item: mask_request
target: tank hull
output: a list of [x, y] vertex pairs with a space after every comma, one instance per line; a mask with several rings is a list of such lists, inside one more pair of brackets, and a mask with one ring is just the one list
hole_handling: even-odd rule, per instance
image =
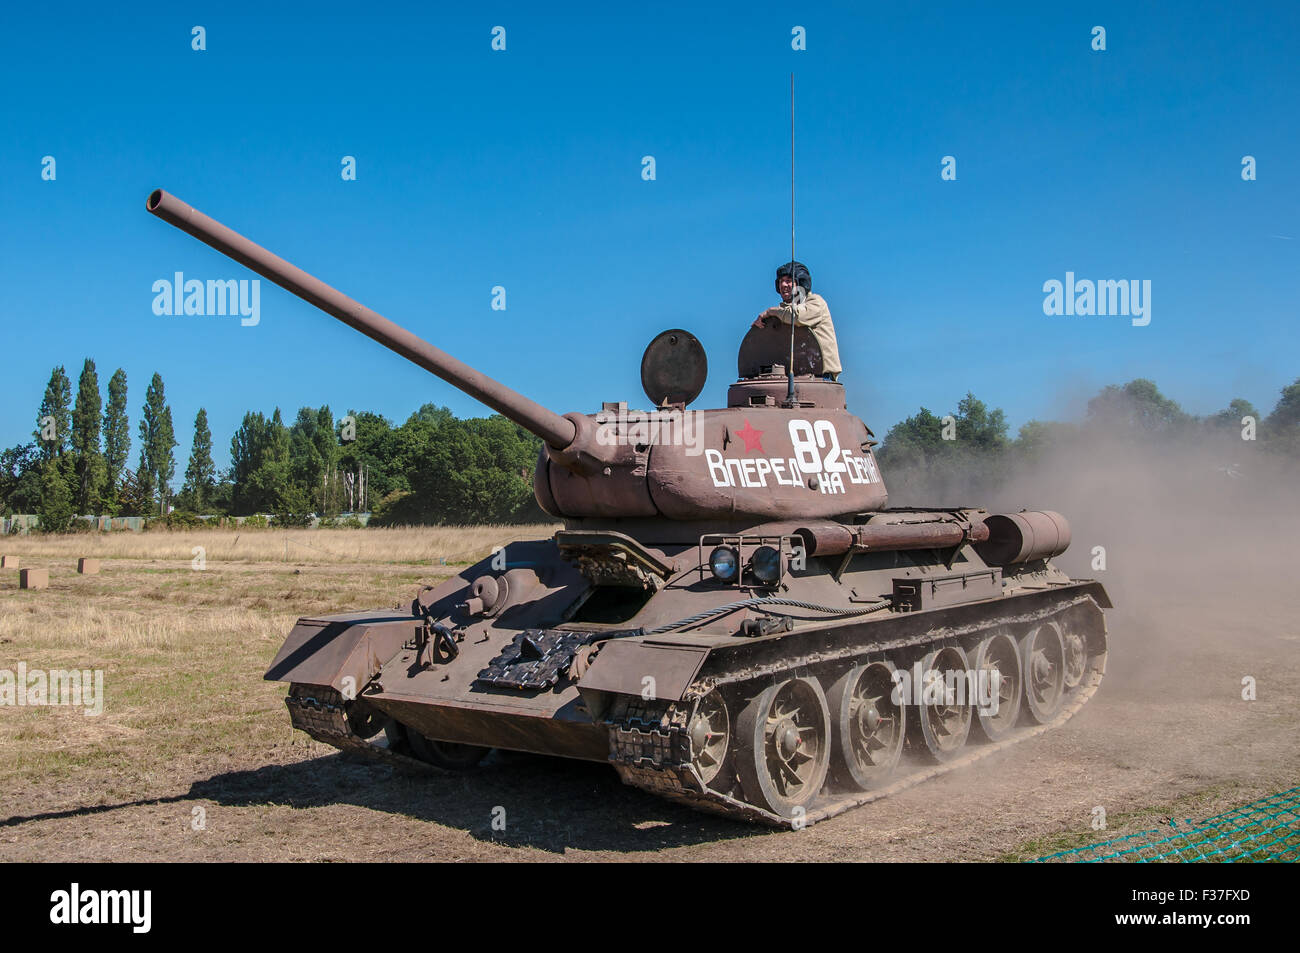
[[[300, 620], [265, 676], [293, 684], [288, 701], [295, 726], [336, 747], [423, 767], [421, 739], [481, 749], [497, 748], [612, 764], [626, 783], [695, 807], [744, 820], [785, 826], [808, 823], [1026, 739], [1066, 719], [1094, 693], [1105, 664], [1105, 591], [1097, 582], [1069, 579], [1043, 558], [1004, 568], [986, 565], [972, 546], [811, 556], [776, 588], [720, 585], [707, 571], [707, 546], [672, 542], [623, 544], [613, 531], [583, 529], [545, 540], [519, 542], [418, 596], [409, 615], [388, 610]], [[937, 758], [915, 723], [936, 708], [921, 698], [901, 699], [900, 754], [883, 784], [855, 780], [843, 764], [850, 741], [836, 736], [843, 718], [823, 737], [822, 774], [805, 780], [818, 790], [792, 805], [764, 791], [752, 763], [765, 760], [736, 733], [742, 716], [770, 689], [808, 683], [810, 696], [828, 694], [852, 672], [877, 662], [914, 672], [940, 646], [958, 647], [969, 659], [997, 632], [1020, 656], [1025, 638], [1054, 626], [1083, 645], [1083, 673], [1038, 720], [1020, 715], [1001, 737], [958, 745], [960, 756]], [[649, 588], [611, 586], [592, 561], [604, 548], [639, 546], [668, 576]], [[729, 734], [726, 766], [717, 776], [701, 770], [700, 706], [720, 699]], [[471, 613], [476, 579], [498, 579], [509, 594], [493, 616]], [[516, 672], [550, 666], [534, 685]], [[535, 661], [519, 660], [523, 643], [536, 644]], [[900, 521], [924, 519], [926, 511], [893, 514]], [[428, 634], [439, 624], [449, 638]], [[822, 702], [830, 721], [833, 698]], [[973, 699], [969, 721], [979, 724]], [[673, 623], [714, 613], [691, 624]]]

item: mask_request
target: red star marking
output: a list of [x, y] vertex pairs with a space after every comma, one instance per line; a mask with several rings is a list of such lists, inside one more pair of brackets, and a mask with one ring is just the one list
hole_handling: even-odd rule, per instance
[[754, 430], [746, 418], [744, 428], [740, 430], [736, 431], [736, 435], [745, 441], [745, 453], [757, 450], [762, 453], [761, 437], [764, 432], [759, 430]]

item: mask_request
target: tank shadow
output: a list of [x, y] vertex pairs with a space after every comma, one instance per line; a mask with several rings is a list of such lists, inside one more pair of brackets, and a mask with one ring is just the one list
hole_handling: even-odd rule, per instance
[[760, 834], [762, 829], [697, 812], [623, 785], [610, 766], [513, 752], [495, 752], [479, 767], [467, 772], [395, 768], [356, 760], [346, 755], [331, 755], [299, 763], [219, 775], [193, 785], [189, 795], [232, 806], [280, 803], [299, 808], [344, 803], [461, 829], [477, 840], [513, 847], [529, 847], [559, 854], [567, 850], [651, 851]]
[[291, 764], [228, 772], [192, 783], [185, 794], [3, 818], [0, 828], [45, 820], [91, 816], [133, 807], [204, 800], [230, 807], [277, 805], [301, 809], [347, 804], [460, 829], [481, 842], [562, 854], [567, 850], [645, 852], [766, 834], [764, 829], [697, 812], [623, 785], [610, 766], [513, 752], [495, 752], [478, 768], [468, 772], [395, 768], [335, 754]]

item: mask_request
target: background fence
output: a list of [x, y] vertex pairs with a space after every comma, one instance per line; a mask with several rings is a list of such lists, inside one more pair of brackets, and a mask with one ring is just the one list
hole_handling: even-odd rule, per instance
[[[131, 516], [124, 517], [94, 516], [80, 516], [73, 519], [87, 523], [99, 531], [144, 531], [147, 517]], [[39, 528], [39, 517], [31, 514], [17, 514], [0, 518], [0, 535], [18, 534], [25, 535]], [[219, 521], [229, 525], [242, 526], [247, 520], [266, 521], [275, 526], [275, 517], [266, 513], [253, 516], [223, 517], [219, 516], [199, 516], [202, 521], [215, 523]], [[354, 519], [363, 526], [368, 524], [371, 513], [346, 513], [334, 518], [341, 521]], [[294, 525], [294, 529], [315, 529], [321, 527], [322, 521], [320, 517], [312, 517], [306, 525]]]

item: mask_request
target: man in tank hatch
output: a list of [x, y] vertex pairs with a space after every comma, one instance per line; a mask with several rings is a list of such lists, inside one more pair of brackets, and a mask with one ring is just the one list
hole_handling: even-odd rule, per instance
[[810, 272], [801, 262], [792, 261], [777, 268], [775, 286], [784, 303], [765, 310], [754, 322], [754, 327], [761, 327], [779, 322], [788, 325], [794, 323], [808, 328], [821, 348], [824, 376], [828, 380], [836, 381], [842, 369], [839, 358], [836, 335], [828, 305], [820, 295], [812, 293]]

